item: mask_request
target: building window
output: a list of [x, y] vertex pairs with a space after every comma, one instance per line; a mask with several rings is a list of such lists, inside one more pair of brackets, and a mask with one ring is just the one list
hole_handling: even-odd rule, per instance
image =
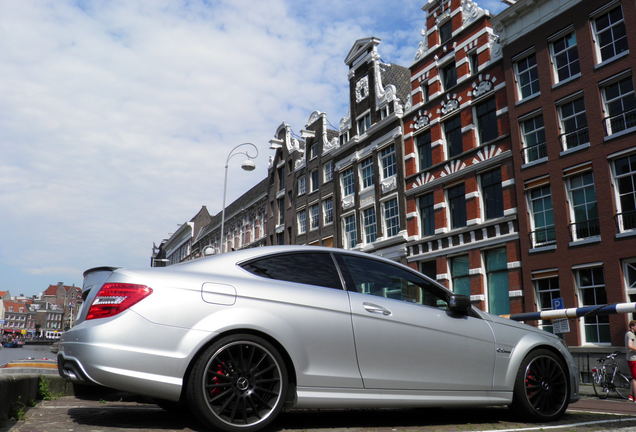
[[344, 248], [350, 248], [354, 247], [357, 243], [357, 239], [356, 224], [355, 215], [351, 215], [345, 217], [343, 221], [343, 225], [345, 235], [344, 236], [345, 243]]
[[555, 40], [550, 45], [555, 77], [555, 82], [560, 82], [575, 76], [580, 73], [579, 59], [575, 32], [572, 32]]
[[399, 231], [399, 215], [398, 202], [396, 197], [387, 201], [383, 203], [384, 213], [384, 217], [385, 237], [391, 237], [397, 235]]
[[306, 177], [303, 175], [298, 178], [297, 185], [297, 194], [300, 195], [305, 194], [306, 192]]
[[304, 234], [307, 230], [307, 214], [306, 210], [302, 210], [297, 214], [298, 230], [298, 234]]
[[504, 315], [510, 313], [508, 279], [507, 256], [506, 247], [486, 251], [484, 255], [487, 278], [488, 302], [488, 312], [497, 315]]
[[501, 180], [501, 172], [500, 167], [491, 171], [485, 173], [480, 176], [480, 180], [483, 198], [484, 214], [486, 220], [501, 217], [503, 216], [503, 196]]
[[314, 230], [319, 228], [320, 214], [319, 204], [315, 204], [310, 206], [309, 210], [310, 222], [310, 230]]
[[357, 127], [358, 135], [362, 135], [363, 134], [370, 128], [371, 124], [371, 113], [367, 113], [361, 117], [357, 120]]
[[341, 146], [345, 144], [349, 141], [349, 132], [347, 131], [343, 132], [339, 135], [339, 142]]
[[449, 159], [462, 153], [463, 149], [461, 127], [460, 121], [460, 117], [457, 116], [445, 122], [444, 123], [444, 132], [447, 148], [447, 152]]
[[441, 67], [441, 72], [442, 86], [444, 91], [448, 90], [453, 87], [457, 84], [457, 77], [456, 66], [454, 61], [453, 61]]
[[434, 210], [434, 197], [432, 192], [418, 198], [419, 214], [420, 218], [420, 222], [421, 236], [433, 235], [435, 231]]
[[420, 266], [420, 273], [425, 274], [423, 275], [427, 276], [433, 280], [436, 280], [437, 273], [436, 268], [436, 262], [434, 259], [433, 261], [421, 262], [419, 268]]
[[420, 85], [420, 87], [422, 91], [422, 99], [424, 103], [428, 102], [430, 98], [430, 88], [428, 82], [422, 81]]
[[592, 21], [596, 44], [598, 63], [601, 63], [610, 60], [628, 49], [626, 32], [621, 5], [597, 17]]
[[450, 258], [450, 265], [452, 286], [452, 290], [454, 293], [463, 295], [470, 296], [470, 287], [469, 264], [468, 255], [463, 255], [461, 256]]
[[452, 20], [448, 19], [445, 23], [440, 26], [439, 25], [440, 44], [444, 44], [450, 40], [452, 36]]
[[[561, 297], [560, 293], [558, 276], [543, 278], [533, 280], [535, 288], [538, 310], [541, 311], [545, 311], [552, 310], [552, 300]], [[553, 326], [551, 321], [547, 320], [540, 320], [540, 328], [553, 334]]]
[[365, 159], [360, 163], [360, 170], [362, 185], [363, 189], [370, 187], [374, 184], [373, 171], [373, 157], [369, 157]]
[[[602, 267], [594, 267], [575, 270], [575, 278], [578, 290], [580, 306], [595, 306], [607, 304], [607, 298], [605, 288], [604, 276]], [[611, 342], [608, 316], [590, 315], [586, 315], [583, 321], [585, 342], [590, 343], [609, 343]]]
[[382, 178], [385, 179], [396, 175], [397, 164], [396, 163], [395, 148], [392, 144], [391, 146], [387, 147], [380, 152], [380, 162], [382, 169]]
[[375, 207], [370, 207], [363, 210], [362, 215], [364, 231], [365, 239], [365, 243], [369, 244], [375, 241], [377, 237], [377, 229], [376, 220]]
[[535, 53], [533, 53], [524, 58], [515, 62], [516, 80], [517, 84], [518, 98], [522, 100], [538, 94], [539, 92], [539, 81]]
[[447, 193], [449, 205], [451, 228], [458, 228], [466, 226], [467, 220], [466, 208], [465, 187], [463, 183], [461, 184], [447, 189]]
[[316, 147], [318, 147], [314, 144], [310, 144], [309, 147], [308, 151], [308, 155], [310, 160], [315, 158], [317, 156]]
[[474, 51], [468, 54], [469, 68], [470, 66], [470, 73], [473, 75], [477, 73], [479, 68], [478, 57], [478, 55], [476, 51]]
[[546, 245], [555, 243], [555, 233], [550, 185], [546, 185], [531, 189], [528, 193], [529, 205], [532, 215], [531, 222], [532, 226], [531, 237], [531, 242], [534, 247]]
[[537, 116], [521, 121], [521, 126], [523, 147], [522, 149], [525, 162], [528, 163], [547, 157], [547, 149], [545, 137], [544, 121], [542, 115], [537, 115]]
[[278, 168], [277, 173], [278, 171], [278, 178], [279, 184], [278, 191], [281, 191], [285, 189], [285, 166], [283, 165]]
[[604, 108], [606, 116], [604, 120], [605, 122], [606, 135], [612, 135], [632, 128], [636, 128], [636, 97], [631, 75], [602, 87], [602, 91], [604, 103]]
[[620, 232], [636, 229], [636, 154], [631, 155], [615, 159], [613, 163], [614, 171], [614, 180], [617, 205], [617, 221], [619, 233]]
[[332, 224], [333, 220], [333, 200], [332, 198], [328, 198], [323, 201], [323, 214], [324, 222], [323, 220], [324, 225]]
[[572, 239], [577, 240], [598, 236], [600, 231], [593, 174], [592, 171], [568, 177], [566, 182], [569, 196], [572, 223], [570, 223]]
[[588, 127], [585, 112], [585, 107], [583, 98], [579, 98], [559, 105], [558, 110], [560, 118], [561, 129], [562, 133], [560, 134], [561, 142], [563, 150], [571, 149], [589, 143], [589, 138]]
[[418, 154], [419, 168], [420, 172], [432, 166], [432, 156], [431, 135], [430, 131], [427, 131], [415, 137]]
[[499, 136], [496, 111], [496, 103], [494, 97], [476, 105], [476, 113], [479, 136], [480, 143], [484, 143], [495, 139]]
[[330, 160], [323, 165], [323, 183], [327, 183], [333, 179], [333, 162], [334, 161]]
[[347, 196], [351, 195], [355, 193], [355, 179], [353, 169], [349, 168], [343, 172], [341, 177], [343, 196]]
[[285, 220], [285, 214], [284, 197], [277, 199], [278, 209], [278, 223], [279, 225], [284, 224]]
[[389, 116], [390, 114], [390, 106], [387, 104], [379, 109], [380, 117], [380, 119], [383, 119]]
[[311, 192], [316, 192], [319, 188], [320, 183], [319, 178], [319, 171], [317, 170], [312, 170], [310, 176], [310, 188]]
[[[630, 258], [622, 261], [623, 270], [624, 288], [625, 286], [626, 297], [628, 302], [636, 302], [636, 258]], [[630, 319], [634, 319], [636, 313], [631, 313]]]

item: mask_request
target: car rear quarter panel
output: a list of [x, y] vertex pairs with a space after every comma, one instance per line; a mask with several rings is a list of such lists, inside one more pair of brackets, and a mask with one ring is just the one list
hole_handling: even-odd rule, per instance
[[[164, 275], [155, 279], [150, 278], [144, 283], [153, 288], [152, 299], [135, 304], [132, 309], [148, 320], [163, 325], [187, 328], [197, 332], [207, 332], [208, 336], [200, 345], [197, 350], [223, 333], [245, 330], [263, 333], [277, 341], [286, 351], [295, 367], [297, 386], [311, 386], [362, 388], [362, 380], [357, 365], [348, 297], [346, 291], [264, 279], [245, 272], [236, 276], [201, 274]], [[226, 304], [204, 302], [202, 287], [205, 283], [232, 285], [237, 292], [236, 301]]]

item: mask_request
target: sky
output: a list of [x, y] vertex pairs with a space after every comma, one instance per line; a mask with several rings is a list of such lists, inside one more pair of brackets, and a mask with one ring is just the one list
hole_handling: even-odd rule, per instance
[[[233, 146], [252, 141], [259, 151], [254, 172], [241, 171], [239, 157], [230, 160], [227, 202], [231, 202], [267, 175], [269, 140], [283, 121], [298, 133], [313, 111], [325, 112], [330, 123], [336, 126], [348, 110], [347, 68], [343, 60], [357, 39], [374, 36], [383, 40], [378, 50], [384, 62], [411, 66], [426, 18], [421, 8], [428, 0], [264, 0], [101, 0], [0, 0], [0, 223], [0, 291], [32, 296], [59, 282], [82, 286], [82, 271], [95, 266], [149, 267], [153, 242], [158, 244], [206, 205], [211, 214], [221, 211], [224, 161]], [[495, 14], [505, 7], [499, 0], [478, 0], [479, 5]]]

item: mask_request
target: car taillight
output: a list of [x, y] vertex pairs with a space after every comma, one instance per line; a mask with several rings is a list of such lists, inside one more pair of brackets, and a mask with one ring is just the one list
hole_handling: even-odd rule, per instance
[[152, 289], [146, 286], [142, 285], [123, 283], [105, 283], [102, 287], [93, 301], [86, 316], [86, 320], [110, 317], [115, 315], [127, 309], [152, 293]]

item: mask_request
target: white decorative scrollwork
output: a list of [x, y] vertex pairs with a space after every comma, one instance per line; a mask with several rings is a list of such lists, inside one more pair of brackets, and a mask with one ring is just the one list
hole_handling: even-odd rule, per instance
[[496, 77], [491, 77], [489, 73], [482, 77], [482, 75], [480, 74], [477, 81], [472, 84], [473, 89], [471, 93], [473, 97], [477, 98], [493, 90], [495, 81], [496, 81]]
[[457, 172], [466, 167], [465, 163], [459, 160], [457, 160], [449, 163], [445, 165], [443, 170], [440, 174], [440, 177], [445, 177], [456, 172]]
[[442, 100], [441, 103], [441, 107], [438, 111], [443, 115], [448, 114], [456, 110], [460, 107], [460, 103], [462, 99], [461, 95], [458, 98], [457, 94], [447, 94], [446, 101]]
[[312, 112], [309, 118], [306, 123], [306, 127], [312, 124], [320, 118], [323, 114], [323, 113], [319, 111], [316, 111]]
[[339, 129], [341, 133], [351, 128], [351, 124], [350, 115], [348, 112], [344, 117], [342, 117], [339, 123]]
[[430, 116], [428, 112], [429, 111], [424, 111], [418, 110], [418, 112], [415, 118], [415, 122], [411, 125], [412, 130], [418, 130], [429, 125], [430, 123]]
[[396, 176], [391, 176], [381, 181], [381, 185], [382, 193], [386, 193], [397, 188], [397, 180]]
[[368, 76], [366, 76], [358, 80], [356, 84], [355, 89], [356, 102], [360, 102], [364, 99], [369, 95], [369, 89]]
[[354, 205], [354, 197], [353, 195], [349, 195], [342, 198], [342, 209], [345, 210], [346, 210], [353, 207]]
[[473, 159], [472, 162], [473, 165], [486, 161], [502, 153], [501, 149], [494, 145], [492, 145], [484, 148], [479, 151]]
[[427, 172], [427, 173], [420, 175], [414, 182], [411, 186], [411, 189], [413, 189], [424, 185], [434, 180], [435, 178], [432, 174]]
[[481, 8], [472, 0], [462, 0], [462, 13], [463, 25], [467, 25], [473, 22], [483, 15], [485, 14], [485, 10]]

